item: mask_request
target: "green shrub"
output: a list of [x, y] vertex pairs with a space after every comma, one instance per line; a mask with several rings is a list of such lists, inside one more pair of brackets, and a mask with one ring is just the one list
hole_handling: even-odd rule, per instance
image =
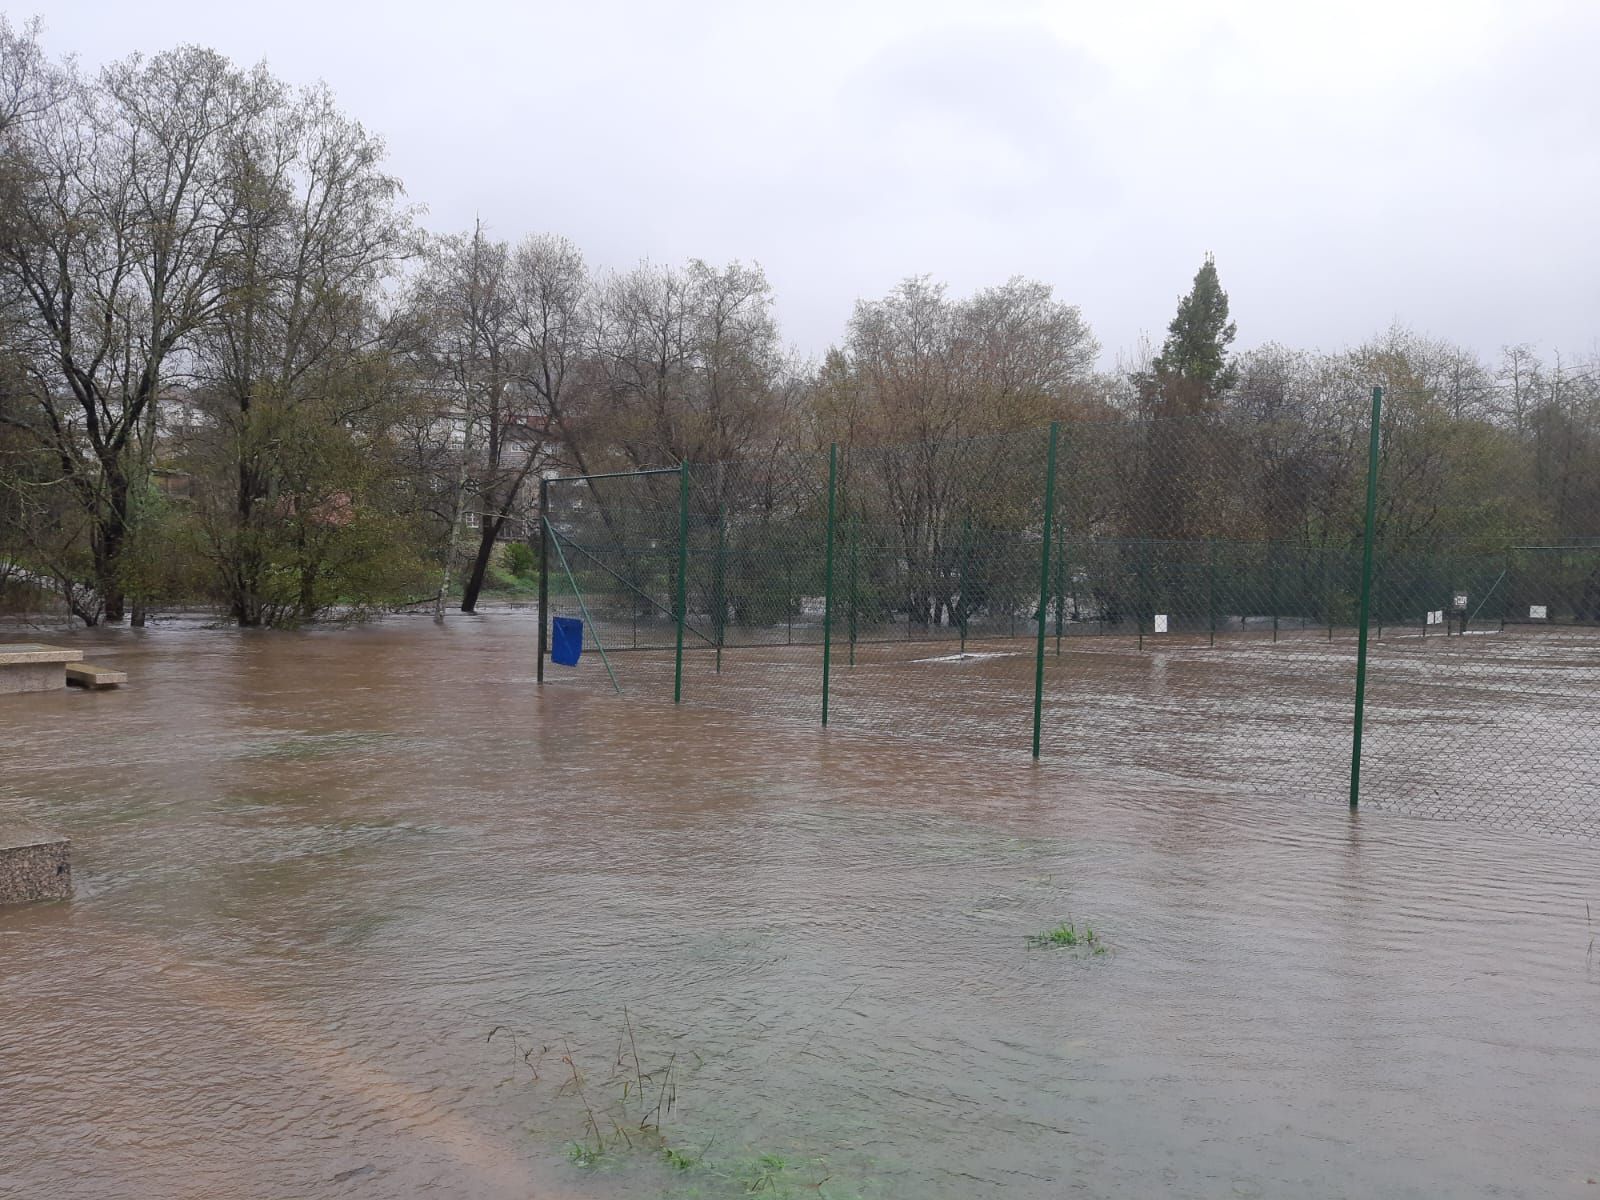
[[528, 544], [521, 542], [512, 542], [505, 545], [503, 562], [510, 574], [518, 578], [528, 579], [533, 577], [536, 567], [536, 556], [533, 550]]

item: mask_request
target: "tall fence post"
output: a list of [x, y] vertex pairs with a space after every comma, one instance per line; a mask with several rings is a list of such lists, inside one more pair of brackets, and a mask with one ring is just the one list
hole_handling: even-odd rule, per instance
[[1278, 641], [1280, 600], [1278, 547], [1276, 542], [1270, 540], [1267, 546], [1269, 586], [1273, 627], [1272, 640], [1275, 645]]
[[716, 639], [716, 674], [721, 674], [727, 610], [727, 590], [726, 509], [722, 476], [723, 464], [718, 465], [718, 539], [714, 588], [717, 608], [715, 629]]
[[1330, 580], [1327, 547], [1323, 546], [1319, 552], [1323, 589], [1325, 614], [1327, 621], [1327, 640], [1331, 645], [1334, 635], [1334, 609], [1333, 600], [1334, 594]]
[[1504, 561], [1502, 574], [1506, 586], [1502, 595], [1500, 621], [1500, 632], [1504, 634], [1512, 598], [1512, 548], [1508, 546], [1504, 552]]
[[539, 629], [537, 643], [537, 653], [536, 682], [542, 685], [545, 675], [545, 660], [548, 650], [549, 608], [549, 539], [548, 534], [549, 494], [549, 481], [541, 477], [539, 489], [540, 537], [540, 566], [538, 599]]
[[1368, 629], [1372, 591], [1375, 529], [1380, 448], [1380, 429], [1382, 388], [1377, 386], [1372, 391], [1368, 470], [1363, 545], [1362, 577], [1358, 621], [1358, 648], [1350, 777], [1349, 803], [1352, 810], [1357, 808], [1359, 802], [1368, 646]]
[[1214, 649], [1217, 621], [1216, 587], [1217, 571], [1217, 547], [1215, 538], [1208, 538], [1208, 581], [1207, 586], [1208, 608], [1208, 646]]
[[1032, 757], [1036, 760], [1040, 757], [1041, 743], [1046, 627], [1050, 590], [1050, 564], [1059, 423], [1053, 421], [1050, 427], [1045, 486], [1039, 591], [1039, 605], [1036, 624], [1037, 628], [1032, 743]]
[[825, 585], [824, 606], [821, 722], [824, 727], [828, 724], [831, 653], [831, 627], [833, 592], [833, 560], [837, 465], [837, 443], [831, 443], [830, 448], [825, 557]]
[[1148, 538], [1139, 538], [1139, 554], [1137, 566], [1138, 594], [1136, 617], [1138, 636], [1138, 649], [1142, 652], [1144, 637], [1144, 626], [1147, 614], [1150, 610], [1148, 582]]
[[677, 573], [675, 664], [674, 677], [674, 704], [681, 702], [684, 634], [687, 608], [687, 579], [689, 496], [689, 464], [685, 459], [680, 466], [679, 539]]
[[955, 614], [958, 623], [960, 656], [965, 657], [968, 632], [968, 605], [970, 597], [967, 578], [970, 571], [972, 548], [971, 518], [969, 513], [963, 518], [961, 545], [958, 560], [957, 610]]

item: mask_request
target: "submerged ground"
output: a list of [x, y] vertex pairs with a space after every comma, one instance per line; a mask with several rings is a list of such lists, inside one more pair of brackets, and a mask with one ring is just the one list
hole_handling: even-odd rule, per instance
[[[506, 615], [289, 635], [168, 626], [144, 633], [55, 634], [130, 672], [127, 689], [0, 698], [0, 808], [73, 837], [78, 897], [68, 904], [0, 909], [0, 1193], [100, 1196], [986, 1196], [1582, 1196], [1600, 1195], [1600, 957], [1589, 912], [1600, 900], [1594, 848], [1535, 836], [1142, 775], [1122, 780], [1000, 754], [712, 709], [620, 702], [592, 689], [533, 686], [533, 621]], [[1112, 953], [1030, 949], [1025, 937], [1068, 920], [1092, 924]], [[639, 1075], [652, 1104], [671, 1086], [653, 1132], [637, 1132]]]

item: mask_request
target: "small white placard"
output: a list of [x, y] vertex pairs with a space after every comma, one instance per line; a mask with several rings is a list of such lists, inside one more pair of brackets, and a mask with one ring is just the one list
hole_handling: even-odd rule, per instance
[[1547, 606], [1543, 605], [1531, 605], [1529, 611], [1530, 619], [1539, 620], [1547, 619]]
[[1458, 610], [1466, 610], [1468, 603], [1468, 596], [1464, 593], [1456, 593], [1454, 596], [1454, 608]]
[[1428, 612], [1426, 623], [1430, 625], [1443, 624], [1443, 610], [1433, 610]]
[[1154, 616], [1153, 629], [1154, 633], [1164, 633], [1168, 632], [1168, 614], [1157, 614]]

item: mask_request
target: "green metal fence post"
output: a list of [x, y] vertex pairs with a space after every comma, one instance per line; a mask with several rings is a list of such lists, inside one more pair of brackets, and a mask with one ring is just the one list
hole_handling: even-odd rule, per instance
[[1375, 387], [1372, 393], [1369, 444], [1369, 454], [1363, 544], [1362, 579], [1358, 623], [1358, 648], [1350, 776], [1349, 805], [1354, 810], [1359, 802], [1368, 646], [1368, 630], [1373, 578], [1373, 563], [1380, 449], [1381, 387]]
[[967, 577], [971, 568], [970, 559], [972, 551], [971, 519], [969, 513], [963, 520], [961, 544], [958, 559], [958, 574], [957, 589], [959, 609], [956, 614], [959, 634], [959, 650], [961, 657], [965, 657], [968, 632], [968, 605], [970, 597]]
[[1272, 640], [1275, 645], [1278, 640], [1280, 611], [1279, 567], [1277, 542], [1269, 541], [1267, 549], [1268, 559], [1269, 586], [1272, 611], [1273, 631]]
[[674, 703], [681, 702], [684, 633], [686, 620], [689, 498], [689, 464], [685, 459], [680, 466], [680, 497], [676, 611], [676, 638], [674, 684]]
[[1459, 559], [1447, 558], [1446, 577], [1450, 582], [1452, 601], [1443, 611], [1443, 623], [1446, 637], [1452, 636], [1452, 625], [1455, 619], [1455, 611], [1453, 603], [1453, 589], [1460, 580], [1463, 573], [1459, 565]]
[[1148, 553], [1148, 539], [1142, 537], [1139, 541], [1139, 554], [1137, 566], [1138, 596], [1136, 619], [1138, 634], [1138, 649], [1142, 652], [1144, 637], [1144, 626], [1147, 612], [1150, 606], [1148, 591], [1147, 563]]
[[540, 535], [539, 550], [540, 558], [538, 599], [539, 627], [537, 647], [536, 683], [543, 684], [545, 677], [545, 661], [548, 651], [549, 609], [549, 546], [548, 525], [549, 503], [549, 479], [541, 478], [539, 488]]
[[719, 497], [718, 502], [718, 540], [714, 589], [717, 608], [715, 629], [716, 643], [716, 673], [720, 676], [724, 644], [727, 606], [726, 581], [727, 562], [726, 547], [726, 506], [722, 494], [722, 467], [719, 463], [718, 474]]
[[1334, 634], [1334, 618], [1333, 593], [1330, 583], [1327, 548], [1325, 545], [1320, 552], [1324, 599], [1324, 605], [1328, 628], [1327, 639], [1331, 644]]
[[1502, 596], [1500, 620], [1500, 632], [1504, 633], [1510, 609], [1512, 594], [1512, 579], [1511, 575], [1512, 559], [1512, 549], [1508, 546], [1504, 553], [1503, 575], [1505, 579], [1505, 589]]
[[1216, 600], [1217, 552], [1215, 539], [1211, 537], [1208, 541], [1208, 608], [1209, 646], [1214, 648], [1215, 642], [1217, 609]]
[[1041, 747], [1042, 715], [1046, 629], [1050, 583], [1050, 560], [1059, 423], [1052, 422], [1050, 427], [1045, 486], [1039, 593], [1039, 605], [1036, 624], [1037, 630], [1032, 745], [1032, 756], [1036, 760], [1040, 757]]
[[828, 724], [831, 647], [831, 628], [833, 589], [833, 554], [837, 467], [837, 442], [830, 445], [825, 560], [825, 587], [824, 606], [821, 722], [824, 727]]

